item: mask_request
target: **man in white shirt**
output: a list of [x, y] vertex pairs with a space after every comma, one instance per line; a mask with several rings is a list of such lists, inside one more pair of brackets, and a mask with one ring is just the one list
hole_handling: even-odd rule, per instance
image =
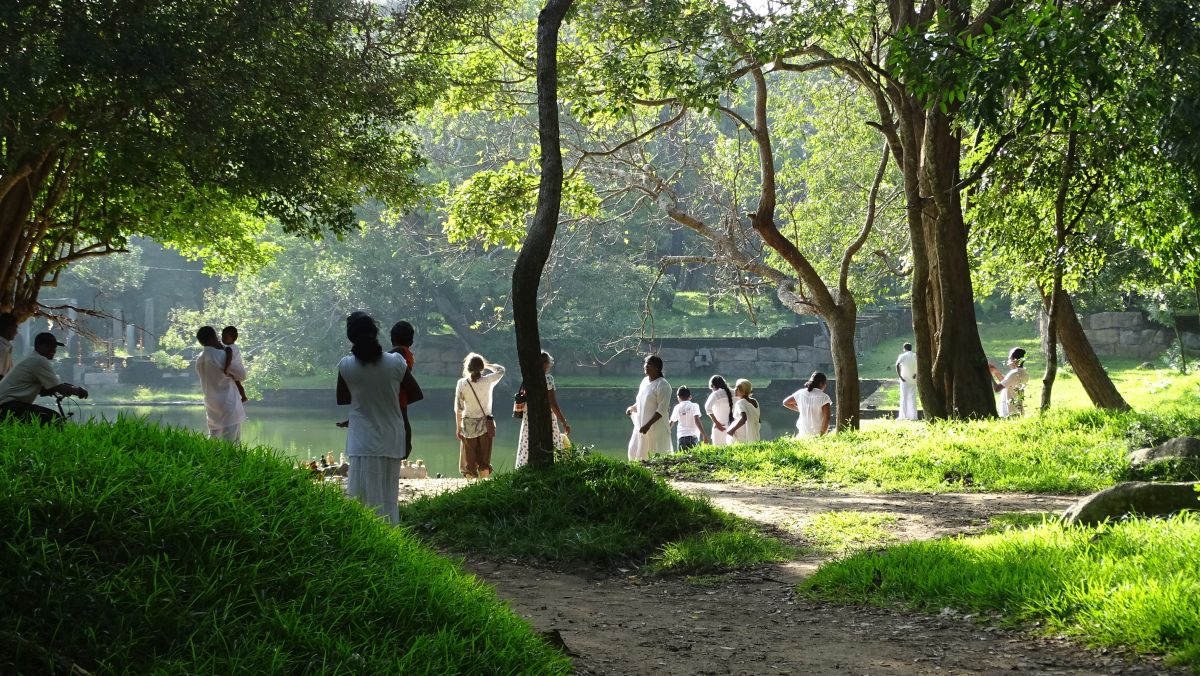
[[18, 324], [16, 317], [11, 312], [0, 313], [0, 378], [2, 378], [12, 370], [14, 364], [12, 355], [13, 351], [12, 341], [17, 336]]
[[51, 363], [56, 355], [57, 347], [63, 346], [51, 332], [38, 333], [34, 340], [34, 353], [21, 360], [0, 382], [0, 415], [6, 414], [21, 419], [29, 420], [36, 417], [46, 423], [63, 421], [60, 413], [32, 403], [37, 397], [55, 394], [72, 395], [87, 399], [88, 393], [84, 388], [61, 382]]
[[198, 329], [197, 338], [203, 348], [195, 362], [204, 398], [208, 431], [210, 438], [237, 442], [240, 438], [240, 427], [246, 416], [235, 381], [243, 381], [247, 375], [240, 360], [233, 361], [227, 370], [225, 364], [226, 353], [215, 329], [209, 325]]
[[631, 443], [629, 460], [647, 460], [652, 453], [670, 453], [673, 449], [670, 437], [667, 417], [670, 409], [671, 387], [663, 375], [663, 360], [654, 354], [645, 358], [644, 369], [646, 375], [639, 387], [636, 403], [628, 408], [625, 414], [633, 415], [638, 427], [634, 437], [636, 444]]
[[902, 353], [898, 356], [895, 366], [899, 380], [900, 392], [900, 402], [898, 418], [902, 420], [917, 420], [917, 385], [916, 381], [917, 357], [913, 351], [911, 343], [904, 343]]

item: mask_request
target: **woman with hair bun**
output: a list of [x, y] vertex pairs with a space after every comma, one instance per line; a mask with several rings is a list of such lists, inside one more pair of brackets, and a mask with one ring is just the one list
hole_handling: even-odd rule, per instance
[[[561, 449], [563, 445], [562, 435], [569, 435], [571, 429], [564, 416], [557, 401], [555, 381], [550, 372], [554, 364], [554, 358], [546, 351], [541, 351], [541, 358], [546, 380], [547, 394], [552, 416], [552, 436], [556, 449]], [[529, 441], [528, 414], [522, 417], [519, 433], [517, 453], [514, 468], [520, 468], [529, 463]]]
[[[464, 478], [488, 478], [493, 470], [491, 462], [495, 424], [493, 413], [493, 388], [505, 375], [505, 368], [498, 364], [489, 363], [480, 354], [470, 353], [464, 359], [463, 377], [457, 382], [454, 403], [457, 437], [460, 441], [460, 472]], [[489, 370], [488, 374], [482, 374], [485, 368]]]
[[402, 356], [385, 352], [378, 340], [379, 328], [367, 313], [355, 312], [346, 319], [347, 337], [352, 344], [351, 353], [339, 362], [336, 398], [337, 404], [351, 406], [345, 452], [350, 464], [346, 492], [393, 524], [398, 522], [397, 502], [401, 460], [406, 455], [407, 439], [399, 404], [400, 385], [409, 367]]
[[828, 383], [826, 375], [822, 372], [817, 371], [812, 373], [808, 381], [798, 390], [783, 401], [783, 407], [799, 413], [796, 425], [798, 437], [820, 436], [828, 433], [831, 415], [831, 399], [825, 391]]
[[1015, 346], [1009, 353], [1008, 362], [1009, 372], [993, 385], [994, 390], [1001, 393], [999, 407], [999, 416], [1003, 418], [1024, 416], [1024, 394], [1029, 375], [1024, 366], [1027, 351]]
[[713, 375], [708, 382], [711, 392], [705, 403], [705, 412], [713, 422], [712, 444], [718, 446], [727, 445], [734, 442], [727, 432], [728, 427], [734, 423], [733, 412], [734, 397], [723, 377], [719, 375]]
[[761, 437], [761, 410], [758, 401], [751, 397], [752, 391], [752, 383], [746, 379], [737, 379], [735, 387], [735, 401], [733, 411], [733, 416], [736, 422], [726, 430], [735, 443], [746, 443], [759, 441]]

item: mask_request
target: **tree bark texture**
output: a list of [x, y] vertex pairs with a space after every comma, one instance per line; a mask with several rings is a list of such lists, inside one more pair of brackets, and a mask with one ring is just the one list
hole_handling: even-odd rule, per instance
[[541, 173], [536, 211], [518, 256], [513, 274], [513, 311], [516, 346], [522, 376], [528, 398], [526, 411], [529, 443], [529, 464], [534, 467], [552, 464], [555, 445], [538, 328], [538, 291], [543, 270], [550, 254], [558, 223], [561, 205], [563, 173], [559, 125], [557, 52], [559, 28], [572, 0], [549, 0], [539, 14], [537, 33], [537, 87]]
[[[1059, 291], [1058, 308], [1057, 336], [1066, 356], [1090, 399], [1096, 407], [1116, 411], [1131, 410], [1129, 405], [1118, 391], [1102, 365], [1083, 330], [1069, 294], [1065, 291]], [[1044, 306], [1049, 306], [1049, 298], [1043, 298]]]

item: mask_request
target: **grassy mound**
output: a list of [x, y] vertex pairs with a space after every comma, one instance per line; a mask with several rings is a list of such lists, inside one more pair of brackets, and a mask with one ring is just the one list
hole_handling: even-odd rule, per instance
[[825, 565], [803, 583], [801, 591], [821, 599], [885, 604], [896, 603], [929, 610], [950, 606], [974, 612], [998, 613], [1011, 622], [1041, 621], [1051, 631], [1075, 636], [1092, 645], [1129, 646], [1139, 651], [1165, 654], [1200, 671], [1200, 518], [1187, 513], [1171, 519], [1138, 519], [1091, 528], [1064, 528], [1052, 522], [981, 536], [913, 543], [893, 547], [882, 553], [863, 553]]
[[495, 476], [455, 492], [420, 499], [401, 507], [401, 520], [435, 544], [457, 550], [523, 559], [603, 566], [650, 563], [660, 569], [675, 572], [698, 572], [734, 568], [782, 558], [786, 552], [778, 541], [762, 536], [741, 521], [712, 507], [707, 501], [680, 494], [643, 468], [595, 455], [558, 463], [544, 470], [523, 469]]
[[334, 488], [320, 488], [268, 452], [213, 443], [194, 434], [148, 427], [131, 419], [112, 424], [47, 428], [0, 425], [0, 518], [6, 529], [0, 565], [0, 673], [66, 672], [73, 664], [92, 672], [218, 673], [567, 673], [571, 666], [483, 587], [401, 529], [389, 528]]
[[[948, 490], [1077, 493], [1097, 491], [1132, 477], [1126, 457], [1128, 451], [1169, 437], [1200, 433], [1200, 395], [1188, 391], [1145, 412], [1114, 413], [1095, 409], [1054, 409], [1041, 415], [1022, 419], [896, 425], [805, 440], [790, 439], [727, 447], [700, 446], [683, 453], [656, 458], [649, 464], [656, 473], [695, 480], [731, 480], [871, 491], [944, 491]], [[1186, 480], [1185, 471], [1171, 472], [1169, 468], [1156, 478]]]

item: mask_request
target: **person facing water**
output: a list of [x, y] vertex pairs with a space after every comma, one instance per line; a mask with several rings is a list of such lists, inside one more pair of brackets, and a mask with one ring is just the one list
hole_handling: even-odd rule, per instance
[[[1027, 351], [1015, 346], [1009, 353], [1007, 366], [1010, 370], [993, 385], [994, 390], [1000, 393], [999, 416], [1003, 418], [1014, 417], [1024, 417], [1024, 397], [1026, 385], [1030, 377], [1024, 366]], [[993, 375], [998, 375], [994, 370]]]
[[678, 447], [681, 451], [697, 446], [701, 441], [708, 443], [708, 437], [705, 433], [701, 418], [699, 406], [691, 400], [692, 396], [689, 388], [681, 385], [676, 392], [678, 403], [672, 411], [669, 424], [673, 427], [677, 426], [677, 435]]
[[[456, 435], [460, 442], [460, 454], [459, 465], [462, 476], [469, 478], [487, 478], [494, 471], [491, 463], [493, 440], [495, 432], [495, 421], [492, 413], [493, 389], [505, 374], [505, 368], [498, 364], [489, 363], [480, 354], [470, 353], [465, 358], [463, 364], [463, 376], [456, 385], [454, 404]], [[482, 372], [486, 369], [490, 372], [486, 375]]]
[[823, 372], [815, 371], [802, 387], [783, 401], [783, 407], [799, 413], [796, 425], [798, 437], [820, 436], [829, 432], [832, 401], [826, 392], [827, 378]]
[[735, 387], [735, 399], [733, 413], [735, 420], [734, 424], [728, 429], [728, 433], [736, 443], [742, 443], [755, 442], [761, 440], [761, 409], [758, 401], [751, 396], [753, 390], [752, 383], [746, 379], [737, 379]]
[[916, 381], [917, 367], [917, 355], [913, 352], [911, 343], [905, 342], [902, 347], [902, 351], [897, 358], [895, 365], [896, 372], [899, 380], [900, 400], [898, 419], [905, 420], [917, 420], [917, 385]]
[[647, 460], [652, 453], [668, 453], [673, 450], [667, 420], [669, 412], [672, 388], [663, 375], [663, 360], [655, 354], [645, 357], [644, 364], [645, 377], [640, 383], [635, 403], [626, 409], [626, 415], [633, 415], [636, 428], [630, 444], [628, 456], [630, 460]]
[[408, 367], [402, 356], [384, 352], [378, 340], [379, 329], [373, 318], [362, 312], [355, 312], [346, 319], [346, 335], [352, 346], [351, 353], [339, 361], [335, 400], [339, 406], [350, 406], [345, 452], [350, 464], [346, 492], [392, 524], [398, 523], [398, 485], [402, 460], [406, 454], [407, 440], [399, 405], [399, 391]]
[[712, 421], [712, 441], [713, 445], [721, 446], [733, 443], [733, 439], [727, 433], [728, 426], [734, 423], [733, 412], [734, 397], [723, 377], [719, 375], [713, 375], [709, 381], [710, 394], [705, 403], [705, 411]]

